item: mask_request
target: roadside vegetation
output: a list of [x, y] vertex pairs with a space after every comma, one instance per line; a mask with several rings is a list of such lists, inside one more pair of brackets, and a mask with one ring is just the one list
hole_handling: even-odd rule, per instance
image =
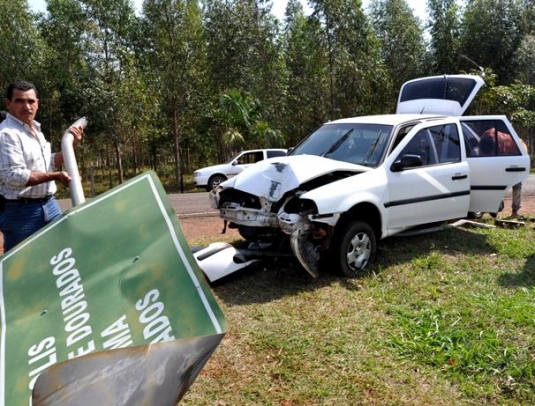
[[[228, 321], [229, 331], [181, 403], [186, 405], [535, 405], [535, 267], [534, 224], [528, 221], [526, 227], [509, 229], [496, 227], [490, 229], [463, 227], [415, 237], [395, 237], [382, 242], [376, 264], [368, 275], [355, 279], [344, 279], [327, 274], [314, 281], [295, 263], [270, 264], [244, 273], [212, 288]], [[490, 216], [485, 222], [493, 225]]]

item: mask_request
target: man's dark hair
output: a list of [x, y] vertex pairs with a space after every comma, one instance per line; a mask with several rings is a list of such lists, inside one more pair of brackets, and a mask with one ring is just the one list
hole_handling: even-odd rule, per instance
[[24, 81], [17, 81], [13, 83], [12, 83], [7, 86], [7, 99], [11, 101], [13, 96], [14, 89], [18, 90], [23, 91], [25, 92], [33, 89], [35, 92], [37, 97], [37, 90], [35, 86], [32, 83]]
[[488, 135], [481, 137], [480, 144], [480, 152], [485, 155], [494, 155], [495, 153], [495, 142], [494, 137]]

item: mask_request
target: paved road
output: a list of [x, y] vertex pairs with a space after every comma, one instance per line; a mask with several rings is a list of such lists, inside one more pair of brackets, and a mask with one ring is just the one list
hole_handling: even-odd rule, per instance
[[[174, 194], [170, 194], [169, 197], [175, 211], [179, 217], [212, 216], [217, 216], [217, 211], [211, 208], [209, 200], [209, 196], [208, 192], [195, 192], [197, 193]], [[523, 196], [535, 196], [535, 175], [530, 175], [528, 179], [523, 184]], [[72, 206], [70, 200], [60, 200], [60, 205], [64, 211]], [[511, 192], [510, 190], [506, 196], [510, 196]]]
[[209, 192], [195, 192], [197, 193], [174, 194], [168, 195], [175, 211], [179, 217], [206, 216], [217, 216], [218, 212], [210, 207]]
[[[211, 208], [209, 198], [208, 192], [201, 192], [197, 193], [173, 194], [168, 195], [172, 205], [179, 217], [190, 217], [213, 216], [217, 216], [217, 211]], [[68, 198], [59, 200], [60, 207], [64, 210], [72, 207], [72, 202]]]

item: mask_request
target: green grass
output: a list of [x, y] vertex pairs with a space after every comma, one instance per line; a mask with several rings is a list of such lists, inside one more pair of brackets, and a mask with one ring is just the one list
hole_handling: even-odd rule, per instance
[[381, 242], [376, 264], [368, 275], [357, 279], [346, 279], [325, 275], [314, 281], [296, 264], [267, 265], [244, 273], [213, 288], [230, 326], [226, 336], [180, 404], [187, 405], [522, 405], [535, 405], [535, 267], [534, 224], [528, 223], [527, 227], [518, 229], [453, 229], [417, 237], [395, 237]]

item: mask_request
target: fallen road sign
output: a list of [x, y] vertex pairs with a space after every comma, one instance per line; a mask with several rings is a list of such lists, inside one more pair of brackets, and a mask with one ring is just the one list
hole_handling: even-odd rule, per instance
[[56, 220], [5, 254], [0, 260], [0, 405], [91, 405], [100, 404], [127, 405], [137, 404], [174, 405], [179, 401], [222, 339], [226, 329], [225, 319], [185, 240], [170, 202], [156, 175], [152, 172], [146, 172], [120, 186], [69, 210]]

